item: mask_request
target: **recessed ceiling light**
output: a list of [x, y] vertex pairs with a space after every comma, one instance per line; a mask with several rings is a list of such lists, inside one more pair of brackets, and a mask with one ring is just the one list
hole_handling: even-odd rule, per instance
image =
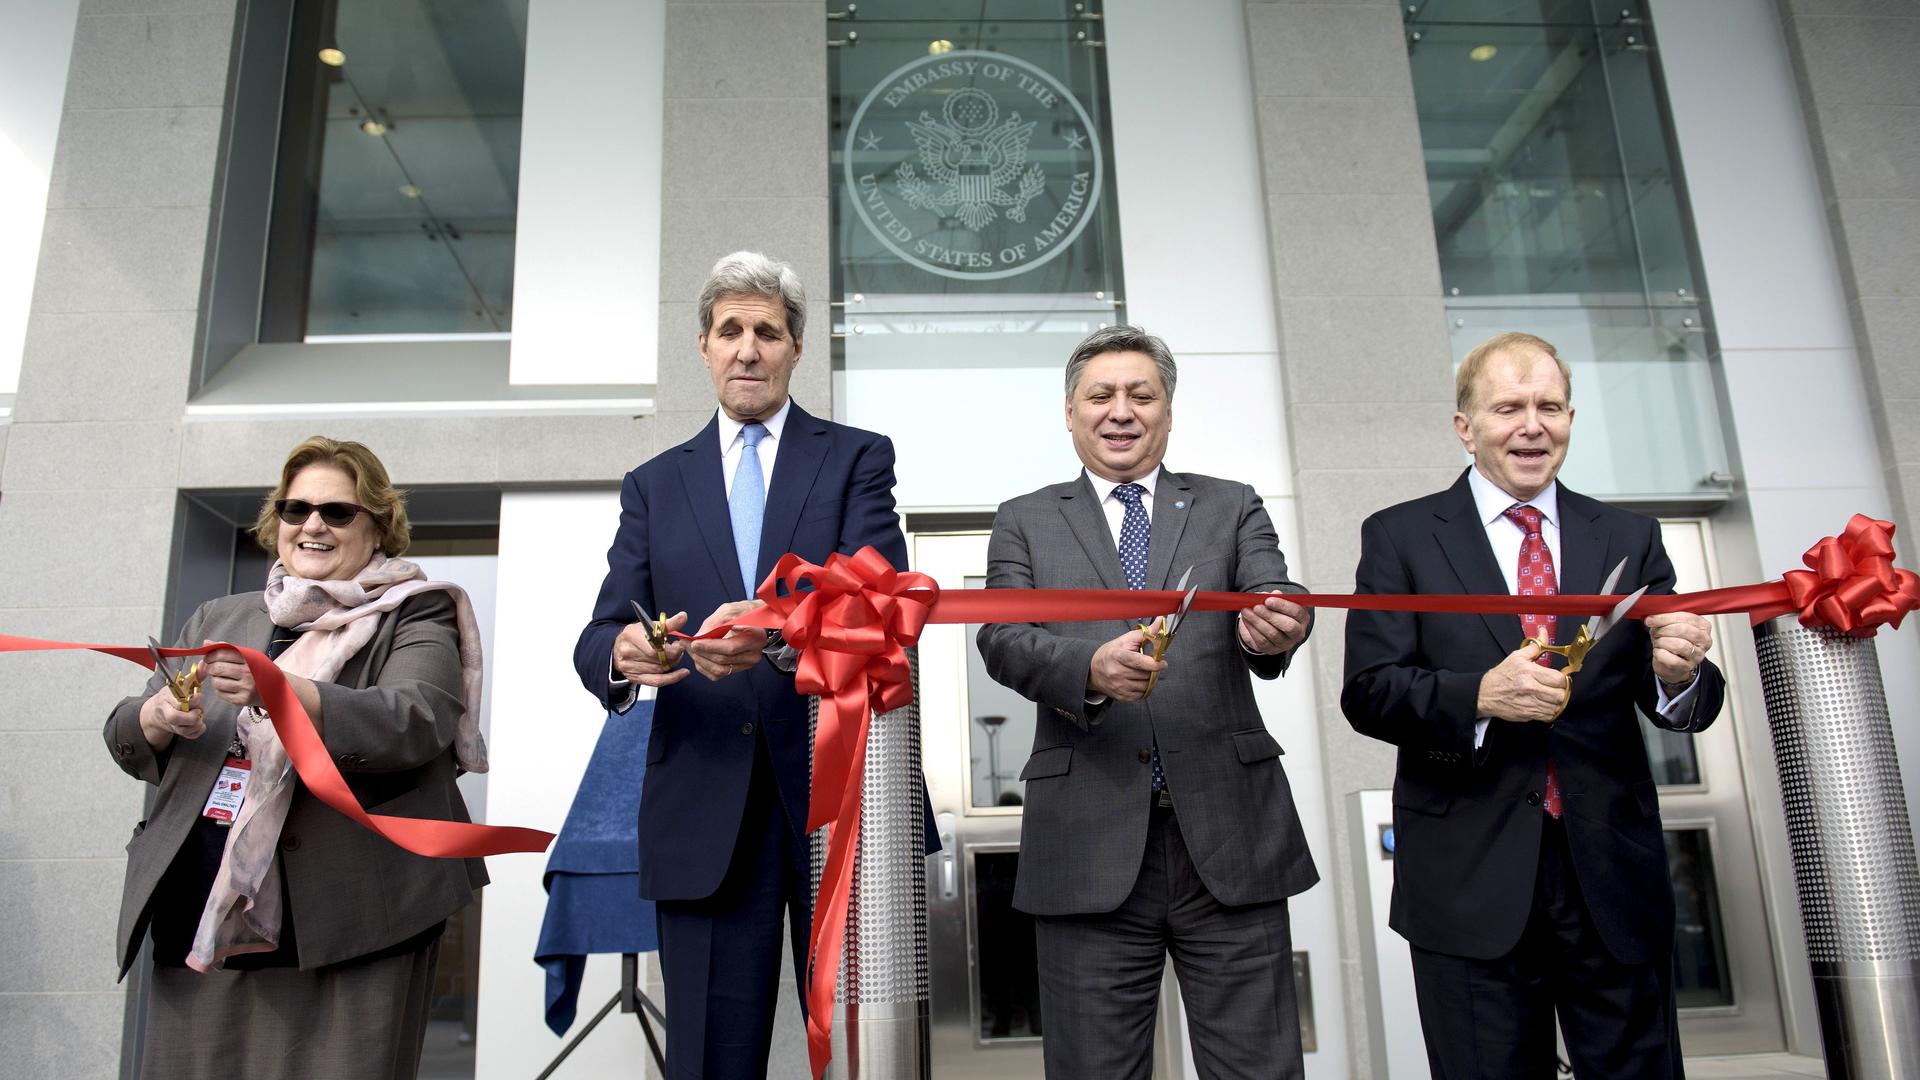
[[408, 198], [419, 198], [422, 190], [414, 184], [409, 183], [401, 185], [398, 189], [399, 193]]
[[937, 39], [929, 43], [928, 48], [929, 55], [940, 55], [948, 53], [954, 50], [954, 43], [947, 39]]
[[361, 123], [360, 128], [364, 133], [375, 136], [383, 136], [388, 130], [385, 124], [375, 119], [369, 118]]
[[337, 48], [327, 47], [318, 51], [318, 59], [323, 63], [330, 66], [337, 67], [344, 65], [346, 58], [344, 52]]
[[1498, 50], [1497, 46], [1490, 44], [1484, 44], [1474, 47], [1469, 54], [1470, 59], [1476, 62], [1485, 62], [1497, 55]]

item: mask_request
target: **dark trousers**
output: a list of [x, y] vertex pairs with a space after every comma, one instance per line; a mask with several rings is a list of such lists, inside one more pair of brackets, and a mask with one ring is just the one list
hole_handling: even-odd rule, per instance
[[[1415, 947], [1411, 949], [1416, 995], [1434, 1080], [1550, 1080], [1556, 1075], [1555, 1012], [1578, 1080], [1677, 1080], [1683, 1076], [1669, 948], [1655, 964], [1623, 964], [1611, 956], [1587, 912], [1561, 822], [1547, 819], [1528, 921], [1519, 943], [1508, 955], [1490, 960], [1456, 957]], [[1489, 911], [1487, 919], [1515, 918], [1518, 913]], [[1667, 902], [1665, 897], [1648, 897], [1648, 903]]]
[[[783, 916], [790, 922], [795, 970], [804, 968], [810, 917], [810, 872], [806, 839], [785, 819], [764, 740], [759, 746], [736, 845], [723, 883], [711, 897], [690, 901], [659, 901], [656, 905], [667, 1021], [666, 1074], [669, 1080], [738, 1080], [766, 1076], [778, 992]], [[804, 979], [796, 978], [805, 1015]]]
[[1141, 1080], [1149, 1079], [1160, 987], [1167, 956], [1171, 957], [1188, 1015], [1189, 1038], [1199, 1075], [1207, 1080], [1297, 1078], [1304, 1072], [1293, 981], [1290, 927], [1286, 901], [1234, 907], [1218, 903], [1199, 879], [1172, 809], [1154, 808], [1140, 873], [1132, 892], [1118, 908], [1105, 914], [1035, 918], [1046, 1075], [1053, 1080]]

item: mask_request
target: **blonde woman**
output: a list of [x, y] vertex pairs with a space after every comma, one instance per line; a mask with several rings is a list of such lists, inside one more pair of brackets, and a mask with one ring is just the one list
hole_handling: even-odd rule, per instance
[[[122, 769], [157, 788], [150, 817], [137, 827], [130, 845], [116, 946], [123, 977], [150, 936], [154, 958], [141, 1075], [152, 1080], [206, 1076], [412, 1078], [418, 1070], [438, 945], [445, 923], [487, 881], [483, 862], [413, 856], [322, 804], [297, 781], [240, 654], [225, 648], [205, 656], [201, 685], [184, 709], [160, 677], [113, 709], [103, 736]], [[410, 540], [404, 500], [377, 456], [359, 444], [314, 437], [293, 449], [260, 513], [253, 535], [275, 558], [264, 589], [209, 601], [190, 616], [177, 641], [183, 646], [223, 641], [259, 649], [276, 660], [362, 806], [389, 815], [467, 821], [455, 775], [487, 767], [476, 725], [480, 688], [480, 645], [469, 602], [457, 585], [427, 581], [418, 566], [400, 559]]]

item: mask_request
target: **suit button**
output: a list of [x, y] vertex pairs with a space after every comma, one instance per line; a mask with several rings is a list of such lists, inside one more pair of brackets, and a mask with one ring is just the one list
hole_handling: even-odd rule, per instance
[[742, 735], [751, 735], [754, 730], [754, 725], [750, 722], [741, 724], [740, 731]]
[[1540, 806], [1542, 802], [1542, 796], [1537, 792], [1529, 792], [1526, 797], [1527, 803], [1531, 806]]
[[134, 752], [134, 748], [130, 742], [123, 741], [117, 744], [118, 754], [122, 757], [131, 757]]
[[1141, 764], [1149, 764], [1151, 760], [1151, 754], [1149, 750], [1143, 749], [1138, 751], [1137, 755], [1138, 759]]
[[280, 845], [282, 850], [290, 852], [299, 850], [301, 843], [300, 838], [296, 835], [291, 834], [282, 836]]

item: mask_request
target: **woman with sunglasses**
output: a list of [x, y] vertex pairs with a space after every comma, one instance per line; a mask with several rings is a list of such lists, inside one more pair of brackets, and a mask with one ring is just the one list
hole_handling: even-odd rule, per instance
[[[162, 674], [114, 709], [104, 728], [107, 745], [124, 771], [157, 787], [151, 810], [130, 844], [117, 942], [123, 978], [149, 937], [154, 959], [140, 1075], [149, 1080], [206, 1076], [412, 1078], [418, 1072], [440, 936], [450, 915], [469, 903], [486, 878], [483, 862], [414, 856], [320, 803], [293, 774], [254, 681], [237, 650], [219, 649], [205, 656], [198, 685], [183, 704]], [[378, 458], [362, 444], [313, 437], [292, 450], [252, 532], [275, 558], [264, 590], [211, 600], [191, 615], [178, 640], [182, 646], [220, 641], [253, 647], [275, 659], [353, 792], [370, 811], [409, 817], [469, 821], [455, 776], [487, 768], [477, 724], [482, 669], [477, 628], [465, 593], [398, 558], [410, 542], [405, 504]]]

